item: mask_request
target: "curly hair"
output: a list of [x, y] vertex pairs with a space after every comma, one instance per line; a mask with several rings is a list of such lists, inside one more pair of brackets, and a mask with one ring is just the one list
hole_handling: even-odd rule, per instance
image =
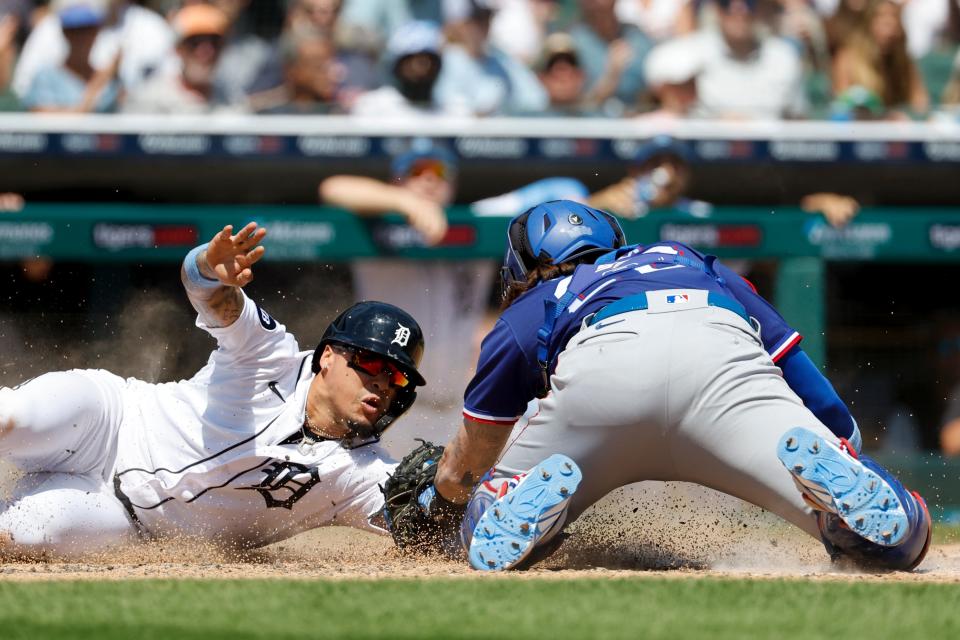
[[539, 264], [528, 272], [525, 282], [514, 281], [505, 289], [501, 306], [501, 311], [505, 310], [522, 295], [542, 282], [571, 274], [582, 261], [570, 261], [555, 265]]

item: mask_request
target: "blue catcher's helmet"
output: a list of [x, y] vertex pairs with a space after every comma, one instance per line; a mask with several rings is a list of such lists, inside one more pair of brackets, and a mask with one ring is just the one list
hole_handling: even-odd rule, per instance
[[556, 265], [571, 261], [582, 262], [625, 245], [625, 235], [618, 221], [609, 213], [570, 200], [556, 200], [534, 206], [511, 220], [508, 230], [508, 243], [501, 274], [502, 283], [505, 291], [515, 282], [525, 282], [529, 271], [538, 265]]

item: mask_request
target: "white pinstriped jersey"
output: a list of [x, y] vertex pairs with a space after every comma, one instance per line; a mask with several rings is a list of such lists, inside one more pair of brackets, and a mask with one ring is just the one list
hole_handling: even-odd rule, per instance
[[209, 328], [198, 319], [197, 325], [218, 339], [218, 346], [202, 369], [189, 380], [156, 385], [129, 378], [119, 442], [117, 473], [122, 493], [129, 499], [142, 525], [152, 534], [182, 533], [212, 537], [228, 543], [252, 547], [265, 545], [319, 526], [337, 524], [381, 531], [371, 520], [384, 505], [378, 486], [395, 467], [377, 443], [348, 450], [329, 440], [306, 446], [281, 443], [302, 429], [308, 388], [314, 376], [309, 365], [313, 351], [300, 351], [295, 337], [246, 296], [240, 318], [227, 328]]

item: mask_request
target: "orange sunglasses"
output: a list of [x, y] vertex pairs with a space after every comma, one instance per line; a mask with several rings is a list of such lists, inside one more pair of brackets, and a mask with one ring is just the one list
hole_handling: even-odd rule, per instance
[[442, 161], [434, 159], [426, 158], [414, 162], [410, 168], [408, 175], [411, 177], [418, 177], [427, 173], [431, 173], [443, 180], [448, 179], [449, 173], [447, 165]]
[[410, 377], [395, 364], [379, 354], [360, 349], [350, 348], [351, 356], [348, 361], [348, 365], [352, 368], [372, 376], [380, 375], [386, 368], [390, 373], [389, 385], [400, 388], [406, 388], [411, 384]]

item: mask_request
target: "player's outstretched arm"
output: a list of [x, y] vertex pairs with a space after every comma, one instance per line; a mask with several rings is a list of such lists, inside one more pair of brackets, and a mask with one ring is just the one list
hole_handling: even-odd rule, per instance
[[227, 327], [238, 319], [243, 308], [243, 296], [239, 289], [253, 280], [252, 266], [263, 256], [265, 250], [260, 244], [266, 233], [266, 229], [252, 222], [244, 226], [238, 233], [234, 234], [232, 225], [225, 226], [206, 246], [198, 247], [188, 254], [181, 271], [181, 278], [191, 303], [208, 327]]
[[362, 176], [338, 175], [329, 177], [319, 184], [318, 192], [321, 202], [347, 209], [361, 216], [377, 216], [393, 212], [401, 213], [410, 225], [422, 234], [426, 243], [431, 246], [440, 242], [446, 233], [448, 225], [445, 211], [439, 204], [421, 196], [403, 186], [386, 183], [376, 179]]

